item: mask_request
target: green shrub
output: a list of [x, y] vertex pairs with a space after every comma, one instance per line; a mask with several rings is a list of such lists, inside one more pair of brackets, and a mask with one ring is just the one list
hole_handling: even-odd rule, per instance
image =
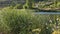
[[[29, 10], [23, 10], [23, 9], [22, 10], [18, 10], [18, 9], [7, 9], [5, 8], [5, 9], [1, 10], [1, 12], [0, 15], [1, 17], [0, 18], [2, 20], [0, 22], [1, 23], [1, 26], [0, 29], [3, 29], [1, 30], [3, 32], [3, 31], [7, 32], [7, 34], [27, 34], [28, 33], [29, 34], [30, 31], [32, 31], [32, 29], [31, 29], [33, 23], [32, 23], [34, 18], [34, 16], [33, 16], [34, 14], [31, 13]], [[3, 30], [4, 29], [4, 30]]]

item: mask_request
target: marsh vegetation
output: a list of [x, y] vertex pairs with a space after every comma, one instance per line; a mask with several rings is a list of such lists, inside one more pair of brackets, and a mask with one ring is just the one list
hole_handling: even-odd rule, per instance
[[[32, 0], [26, 0], [26, 3], [25, 4], [12, 4], [9, 6], [0, 9], [0, 34], [60, 34], [60, 14], [34, 14], [35, 12], [38, 12], [41, 11], [42, 9], [45, 10], [44, 8], [50, 8], [53, 9], [53, 10], [51, 10], [51, 12], [54, 12], [55, 11], [55, 12], [60, 11], [60, 10], [55, 11], [55, 8], [59, 8], [60, 6], [59, 5], [60, 5], [60, 2], [58, 2], [56, 3], [56, 2], [53, 2], [54, 3], [48, 4], [47, 6], [46, 3], [49, 3], [45, 0], [45, 1], [40, 1], [40, 2], [38, 2], [39, 0], [37, 1], [37, 0], [33, 0], [33, 1]], [[37, 8], [36, 5], [35, 5], [36, 3], [40, 5]], [[50, 12], [50, 11], [47, 11], [47, 12]], [[58, 4], [56, 5], [56, 4]], [[51, 0], [52, 1], [52, 0]], [[50, 1], [49, 1], [50, 2]], [[53, 10], [54, 10], [54, 11]]]

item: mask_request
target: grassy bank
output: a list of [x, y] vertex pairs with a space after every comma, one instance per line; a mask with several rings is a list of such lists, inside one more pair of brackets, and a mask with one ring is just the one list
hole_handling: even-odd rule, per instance
[[11, 9], [5, 8], [1, 10], [0, 13], [0, 32], [6, 34], [56, 34], [53, 32], [57, 31], [56, 25], [57, 26], [59, 31], [60, 26], [59, 28], [60, 23], [59, 25], [60, 21], [60, 15], [36, 15], [32, 13], [35, 11], [31, 10], [27, 10], [23, 9], [18, 10], [20, 9]]

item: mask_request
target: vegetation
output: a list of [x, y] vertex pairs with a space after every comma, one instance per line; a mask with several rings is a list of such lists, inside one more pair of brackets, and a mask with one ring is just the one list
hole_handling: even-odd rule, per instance
[[[22, 0], [22, 1], [21, 0], [11, 0], [10, 3], [8, 3], [8, 2], [6, 3], [6, 2], [3, 2], [7, 4], [4, 4], [6, 7], [7, 5], [9, 6], [13, 6], [13, 7], [16, 6], [18, 4], [22, 5], [23, 7], [20, 8], [30, 8], [31, 9], [31, 8], [38, 8], [38, 9], [42, 9], [43, 8], [43, 10], [46, 9], [48, 10], [49, 9], [50, 10], [51, 9], [52, 10], [53, 9], [53, 10], [56, 9], [57, 10], [58, 9], [59, 10], [60, 8], [59, 8], [60, 7], [60, 0]], [[1, 3], [3, 0], [1, 0]], [[4, 1], [7, 1], [7, 0], [4, 0]], [[25, 1], [24, 3], [23, 1]], [[25, 3], [25, 2], [27, 2]], [[1, 5], [3, 7], [2, 5]], [[21, 1], [21, 2], [20, 1]], [[9, 5], [8, 4], [9, 4]], [[36, 7], [37, 6], [37, 7]]]
[[[48, 16], [48, 14], [44, 15], [40, 14], [35, 14], [35, 11], [39, 11], [37, 10], [35, 9], [49, 8], [54, 9], [55, 8], [59, 8], [60, 6], [60, 1], [58, 2], [57, 2], [54, 0], [54, 2], [51, 0], [53, 3], [51, 4], [45, 4], [47, 3], [51, 1], [49, 0], [48, 1], [48, 2], [46, 1], [48, 0], [40, 0], [36, 1], [38, 0], [26, 0], [26, 3], [24, 4], [17, 4], [17, 6], [14, 2], [11, 6], [0, 9], [0, 34], [60, 34], [60, 15], [58, 14], [59, 15], [54, 14], [53, 16], [53, 14], [49, 14]], [[38, 4], [38, 6], [37, 8], [35, 4]], [[40, 1], [41, 2], [37, 2], [39, 1]], [[13, 0], [13, 1], [14, 1], [15, 0]], [[32, 1], [32, 2], [31, 3], [31, 1]]]
[[[5, 34], [56, 34], [53, 32], [57, 31], [58, 28], [59, 31], [60, 27], [60, 15], [35, 15], [33, 10], [23, 9], [19, 9], [21, 10], [17, 9], [5, 8], [1, 10], [0, 11], [0, 32], [4, 33]], [[57, 32], [57, 33], [58, 33], [59, 32]]]

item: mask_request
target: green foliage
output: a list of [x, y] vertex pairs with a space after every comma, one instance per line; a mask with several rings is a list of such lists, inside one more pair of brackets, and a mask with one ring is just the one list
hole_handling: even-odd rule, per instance
[[[1, 26], [0, 29], [7, 28], [5, 30], [2, 30], [2, 32], [5, 31], [7, 32], [7, 34], [27, 34], [28, 33], [29, 34], [30, 31], [32, 31], [32, 29], [33, 27], [32, 27], [34, 21], [32, 21], [34, 19], [34, 17], [32, 13], [30, 14], [30, 11], [29, 10], [18, 10], [18, 9], [16, 10], [16, 9], [6, 9], [5, 7], [3, 10], [1, 10], [2, 11], [0, 15], [1, 17], [0, 18], [2, 20], [2, 22], [0, 22], [1, 23]], [[4, 23], [3, 25], [2, 23]], [[2, 27], [3, 26], [3, 28]], [[7, 29], [7, 31], [6, 30]], [[6, 27], [7, 26], [7, 27]], [[35, 26], [36, 27], [36, 26]], [[32, 28], [31, 28], [32, 27]], [[8, 33], [9, 32], [9, 33]]]
[[25, 8], [29, 8], [27, 9], [32, 8], [32, 0], [26, 0], [26, 2], [24, 6], [22, 7]]
[[[55, 27], [59, 26], [60, 26], [59, 22], [60, 24], [60, 15], [38, 15], [34, 14], [33, 10], [25, 9], [13, 9], [9, 8], [5, 8], [1, 10], [0, 11], [0, 32], [3, 32], [5, 34], [52, 34], [52, 32], [58, 28]], [[53, 29], [54, 29], [54, 30], [53, 31]], [[59, 28], [60, 28], [60, 27], [59, 27]]]

